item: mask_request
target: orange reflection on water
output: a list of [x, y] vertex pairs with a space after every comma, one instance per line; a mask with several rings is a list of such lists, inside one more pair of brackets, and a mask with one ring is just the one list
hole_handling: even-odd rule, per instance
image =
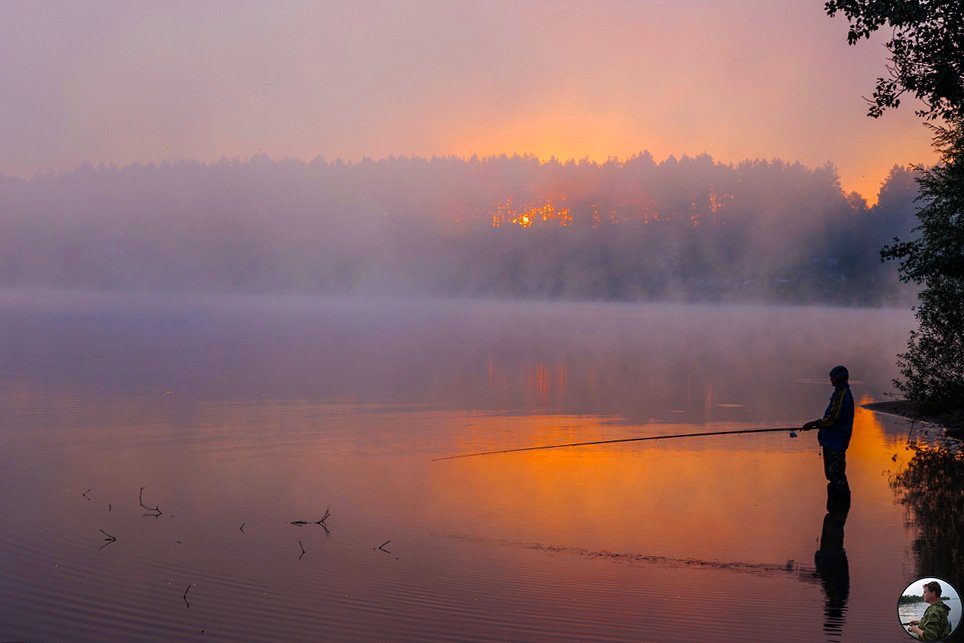
[[569, 365], [565, 364], [528, 363], [516, 366], [506, 365], [506, 367], [491, 359], [488, 364], [487, 384], [490, 389], [495, 389], [503, 399], [513, 392], [517, 384], [525, 391], [526, 401], [533, 404], [538, 408], [546, 408], [551, 403], [560, 402], [568, 393]]
[[[672, 440], [494, 455], [445, 462], [432, 471], [429, 503], [431, 522], [477, 530], [473, 535], [549, 545], [669, 557], [782, 564], [788, 559], [811, 560], [825, 510], [826, 482], [814, 432], [792, 441], [785, 433]], [[890, 498], [885, 470], [898, 467], [891, 458], [907, 451], [901, 441], [886, 436], [871, 411], [858, 409], [847, 468], [856, 508], [873, 500], [876, 509], [895, 514], [894, 529], [902, 530], [898, 507], [879, 508], [879, 498]], [[509, 439], [506, 432], [479, 425], [477, 430], [489, 440], [472, 440], [472, 449], [491, 450], [531, 445], [613, 438], [612, 430], [601, 429], [597, 418], [567, 418], [565, 435], [552, 425], [561, 418], [491, 418], [490, 423], [515, 422], [515, 437]], [[654, 426], [645, 428], [647, 434], [714, 430], [706, 426]], [[847, 536], [872, 540], [874, 536], [856, 525]], [[716, 426], [720, 430], [743, 428]], [[529, 436], [523, 443], [517, 435]]]
[[857, 404], [855, 411], [854, 432], [848, 452], [848, 478], [855, 494], [869, 487], [875, 487], [883, 472], [887, 470], [896, 471], [902, 462], [909, 460], [909, 450], [905, 441], [886, 437], [875, 413], [860, 406], [875, 401], [870, 397], [863, 397]]
[[[153, 398], [103, 398], [57, 392], [65, 410], [87, 421], [63, 424], [84, 443], [57, 447], [75, 453], [56, 469], [57, 492], [41, 512], [22, 499], [19, 516], [76, 514], [72, 528], [92, 551], [101, 544], [97, 531], [108, 519], [124, 530], [122, 544], [161, 559], [182, 561], [197, 576], [214, 578], [228, 573], [263, 586], [288, 588], [266, 598], [225, 590], [219, 619], [267, 628], [288, 628], [290, 619], [271, 620], [264, 614], [318, 614], [319, 621], [357, 623], [368, 614], [360, 606], [390, 599], [393, 613], [408, 614], [402, 593], [436, 596], [434, 603], [420, 602], [418, 620], [451, 630], [464, 625], [452, 613], [507, 619], [505, 605], [554, 613], [572, 602], [573, 622], [605, 631], [597, 622], [636, 621], [637, 632], [692, 616], [689, 602], [658, 604], [659, 618], [653, 616], [653, 600], [662, 600], [664, 586], [705, 598], [698, 625], [709, 632], [741, 610], [744, 597], [761, 601], [777, 593], [797, 610], [789, 621], [821, 627], [822, 589], [812, 563], [824, 516], [825, 484], [814, 432], [791, 439], [784, 433], [669, 440], [431, 462], [432, 455], [570, 441], [745, 428], [744, 424], [622, 426], [594, 416], [489, 415], [463, 411], [413, 410], [301, 400], [197, 401], [161, 394]], [[900, 439], [888, 437], [872, 413], [858, 408], [848, 466], [854, 500], [845, 539], [853, 585], [847, 628], [872, 604], [867, 585], [886, 587], [905, 583], [899, 561], [906, 538], [902, 507], [895, 504], [884, 473], [905, 450]], [[120, 604], [131, 587], [157, 592], [162, 604], [168, 575], [128, 566], [110, 598]], [[168, 522], [146, 522], [135, 502], [140, 485], [147, 485], [147, 497], [172, 515]], [[555, 386], [555, 368], [535, 363], [527, 366], [535, 392]], [[27, 416], [34, 401], [48, 409], [42, 390], [23, 388], [11, 393]], [[317, 527], [292, 527], [291, 519], [318, 518], [330, 502], [332, 538]], [[19, 439], [34, 453], [45, 431], [27, 431]], [[93, 505], [73, 492], [75, 480], [95, 489]], [[784, 612], [772, 612], [768, 632], [784, 627]], [[375, 548], [391, 538], [390, 555]], [[822, 640], [801, 634], [781, 640]], [[69, 596], [79, 585], [56, 586]], [[498, 367], [490, 363], [490, 377], [499, 382]], [[309, 554], [298, 559], [300, 541]]]

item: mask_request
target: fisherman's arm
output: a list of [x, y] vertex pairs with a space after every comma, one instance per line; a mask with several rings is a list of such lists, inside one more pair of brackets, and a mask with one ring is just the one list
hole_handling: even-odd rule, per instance
[[812, 423], [814, 428], [834, 428], [838, 420], [842, 417], [845, 395], [843, 390], [839, 390], [835, 395], [830, 409], [824, 418], [817, 420]]
[[936, 641], [942, 638], [943, 626], [939, 618], [924, 618], [918, 626], [910, 628], [916, 631], [922, 641]]

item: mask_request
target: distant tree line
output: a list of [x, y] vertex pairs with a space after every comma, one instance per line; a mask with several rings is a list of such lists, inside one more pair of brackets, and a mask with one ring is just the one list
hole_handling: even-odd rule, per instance
[[722, 164], [705, 155], [657, 161], [645, 153], [624, 160], [563, 162], [524, 156], [365, 159], [361, 162], [272, 160], [265, 156], [206, 164], [188, 161], [123, 167], [84, 165], [69, 173], [49, 173], [28, 181], [0, 176], [0, 287], [12, 287], [271, 292], [420, 294], [434, 296], [625, 300], [779, 301], [874, 305], [909, 296], [892, 265], [880, 263], [879, 248], [894, 237], [907, 238], [913, 225], [917, 188], [912, 171], [896, 165], [884, 181], [873, 208], [857, 193], [845, 194], [832, 164], [813, 169], [777, 160]]
[[[898, 602], [899, 605], [917, 603], [921, 603], [925, 602], [922, 595], [908, 595], [906, 594], [901, 596]], [[939, 600], [945, 601], [950, 600], [950, 596], [942, 596]]]

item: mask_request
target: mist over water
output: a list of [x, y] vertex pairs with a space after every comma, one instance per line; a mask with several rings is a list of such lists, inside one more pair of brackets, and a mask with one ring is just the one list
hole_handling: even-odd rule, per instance
[[[846, 590], [814, 565], [814, 549], [826, 548], [825, 483], [813, 433], [696, 438], [431, 462], [442, 455], [542, 444], [800, 424], [821, 414], [830, 392], [825, 373], [838, 362], [850, 367], [857, 400], [880, 399], [913, 319], [907, 311], [800, 307], [657, 304], [492, 302], [283, 296], [209, 296], [7, 291], [0, 298], [0, 332], [9, 337], [0, 356], [0, 484], [10, 492], [0, 496], [0, 565], [12, 583], [0, 594], [0, 638], [31, 640], [317, 640], [320, 633], [332, 640], [562, 640], [581, 641], [678, 640], [681, 619], [697, 640], [903, 640], [893, 612], [912, 558], [910, 532], [886, 476], [907, 461], [906, 425], [860, 409], [847, 465], [855, 502], [844, 531]], [[668, 601], [667, 586], [689, 599]]]
[[[859, 409], [849, 471], [855, 501], [852, 515], [829, 513], [815, 435], [784, 432], [653, 441], [435, 462], [450, 455], [564, 443], [799, 426], [824, 412], [830, 367], [847, 364], [857, 401], [879, 400], [890, 388], [914, 316], [898, 305], [912, 294], [877, 257], [882, 235], [907, 234], [915, 192], [910, 171], [895, 167], [873, 207], [841, 190], [834, 168], [759, 161], [724, 166], [705, 156], [657, 162], [647, 154], [602, 164], [517, 157], [406, 159], [350, 163], [267, 159], [94, 168], [0, 183], [0, 367], [0, 522], [0, 571], [20, 582], [0, 589], [0, 638], [15, 640], [259, 640], [588, 641], [680, 640], [679, 621], [696, 640], [892, 640], [893, 599], [905, 585], [913, 537], [887, 480], [909, 459], [906, 424]], [[776, 594], [787, 599], [782, 610], [762, 609]]]
[[846, 363], [867, 394], [880, 399], [897, 373], [892, 359], [914, 321], [910, 311], [798, 307], [649, 304], [544, 303], [292, 296], [102, 294], [14, 291], [0, 296], [0, 331], [18, 340], [2, 345], [3, 371], [52, 384], [113, 386], [121, 390], [163, 390], [224, 400], [259, 393], [277, 398], [341, 400], [357, 403], [449, 406], [463, 410], [609, 415], [631, 421], [702, 422], [753, 417], [762, 421], [792, 422], [798, 405], [825, 397], [826, 372], [837, 363]]
[[656, 161], [647, 153], [603, 163], [515, 156], [422, 159], [401, 157], [347, 164], [340, 161], [255, 158], [204, 164], [186, 161], [122, 168], [84, 165], [72, 172], [39, 176], [30, 181], [0, 177], [0, 286], [80, 289], [94, 290], [346, 294], [565, 300], [827, 303], [837, 305], [903, 305], [913, 297], [913, 288], [898, 283], [894, 264], [881, 264], [878, 250], [895, 236], [910, 238], [917, 190], [910, 170], [895, 166], [879, 190], [878, 202], [872, 209], [857, 193], [845, 194], [832, 164], [813, 169], [780, 160], [722, 164], [705, 155]]

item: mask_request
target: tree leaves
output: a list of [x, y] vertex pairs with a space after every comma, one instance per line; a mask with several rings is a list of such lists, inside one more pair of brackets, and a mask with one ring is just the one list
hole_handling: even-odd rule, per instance
[[897, 388], [932, 412], [964, 408], [964, 3], [959, 0], [829, 0], [824, 6], [831, 18], [841, 11], [850, 23], [848, 42], [852, 45], [888, 25], [893, 33], [886, 45], [892, 56], [888, 68], [890, 78], [879, 78], [868, 115], [877, 119], [886, 108], [898, 108], [902, 94], [911, 93], [924, 103], [925, 108], [915, 113], [929, 121], [944, 120], [944, 125], [928, 124], [934, 132], [934, 143], [942, 161], [919, 177], [921, 207], [917, 214], [920, 225], [914, 229], [920, 238], [907, 242], [894, 237], [894, 244], [883, 247], [880, 258], [900, 261], [898, 269], [900, 280], [924, 285], [915, 312], [920, 328], [910, 334], [907, 352], [898, 356], [898, 366], [905, 379], [893, 381]]
[[919, 296], [920, 303], [915, 310], [920, 329], [911, 333], [907, 352], [899, 355], [898, 365], [905, 380], [894, 383], [910, 399], [921, 402], [932, 410], [964, 408], [964, 121], [959, 120], [946, 126], [935, 128], [935, 145], [940, 153], [941, 163], [925, 172], [919, 180], [921, 191], [918, 200], [924, 202], [917, 215], [920, 224], [914, 231], [921, 235], [916, 241], [902, 242], [895, 238], [895, 243], [881, 250], [881, 258], [900, 260], [898, 269], [901, 280], [925, 285]]
[[916, 113], [928, 120], [942, 119], [947, 120], [964, 117], [964, 6], [960, 0], [829, 0], [824, 6], [831, 18], [841, 11], [850, 23], [848, 41], [852, 46], [887, 25], [892, 28], [892, 38], [885, 44], [892, 56], [888, 68], [889, 78], [878, 78], [868, 114], [877, 119], [886, 108], [898, 108], [901, 96], [907, 91], [922, 101], [926, 107]]

